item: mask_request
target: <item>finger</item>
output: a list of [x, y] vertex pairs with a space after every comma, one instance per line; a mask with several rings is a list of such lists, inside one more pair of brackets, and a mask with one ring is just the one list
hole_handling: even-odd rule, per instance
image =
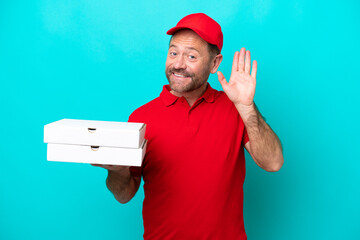
[[251, 62], [251, 60], [250, 51], [246, 51], [245, 60], [245, 73], [246, 73], [250, 74]]
[[252, 77], [256, 79], [257, 69], [257, 62], [258, 61], [254, 60], [252, 66], [251, 77]]
[[112, 165], [97, 164], [91, 164], [92, 166], [99, 167], [103, 168], [108, 169], [112, 167]]
[[238, 71], [243, 72], [244, 70], [244, 61], [245, 53], [246, 49], [245, 48], [241, 48], [239, 56], [238, 64], [239, 62]]
[[234, 55], [233, 63], [232, 67], [232, 71], [238, 71], [238, 65], [239, 57], [239, 53], [237, 50]]
[[226, 87], [227, 82], [223, 74], [219, 71], [217, 72], [218, 78], [218, 79], [222, 87], [224, 88], [225, 85]]
[[89, 164], [96, 167], [101, 167], [103, 165], [97, 164]]

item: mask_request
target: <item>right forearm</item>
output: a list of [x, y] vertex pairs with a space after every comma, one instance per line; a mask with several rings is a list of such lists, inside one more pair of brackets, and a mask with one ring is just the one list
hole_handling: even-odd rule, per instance
[[130, 169], [126, 168], [120, 172], [116, 171], [108, 170], [108, 176], [106, 180], [106, 184], [109, 190], [113, 193], [115, 198], [121, 203], [125, 203], [129, 201], [135, 194], [137, 190], [136, 182], [135, 181], [131, 175], [129, 170]]

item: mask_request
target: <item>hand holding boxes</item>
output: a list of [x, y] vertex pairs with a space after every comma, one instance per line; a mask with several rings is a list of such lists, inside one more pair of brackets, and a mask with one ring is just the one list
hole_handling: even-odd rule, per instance
[[45, 125], [44, 130], [44, 142], [48, 143], [47, 150], [47, 159], [50, 161], [73, 162], [99, 164], [134, 166], [141, 166], [146, 150], [147, 140], [143, 138], [145, 135], [146, 125], [142, 123], [100, 121], [84, 120], [63, 119], [58, 121]]

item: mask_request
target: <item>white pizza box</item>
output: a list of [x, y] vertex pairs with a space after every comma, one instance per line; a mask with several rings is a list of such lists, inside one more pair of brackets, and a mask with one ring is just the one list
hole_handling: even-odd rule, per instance
[[147, 144], [147, 140], [144, 140], [140, 148], [124, 148], [114, 147], [92, 146], [81, 145], [63, 144], [59, 144], [47, 143], [47, 160], [50, 161], [67, 162], [86, 163], [97, 164], [116, 165], [137, 166], [141, 166], [146, 150]]
[[70, 144], [81, 145], [114, 147], [133, 148], [140, 148], [144, 140], [146, 125], [143, 123], [121, 122], [100, 121], [67, 119], [63, 119], [44, 126], [44, 143]]

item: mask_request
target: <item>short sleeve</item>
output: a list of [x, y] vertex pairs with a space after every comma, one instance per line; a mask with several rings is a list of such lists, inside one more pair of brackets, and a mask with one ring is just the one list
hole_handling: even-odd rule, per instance
[[249, 141], [249, 139], [246, 128], [244, 127], [243, 135], [242, 139], [241, 143], [242, 141], [242, 145], [244, 148], [245, 144]]

